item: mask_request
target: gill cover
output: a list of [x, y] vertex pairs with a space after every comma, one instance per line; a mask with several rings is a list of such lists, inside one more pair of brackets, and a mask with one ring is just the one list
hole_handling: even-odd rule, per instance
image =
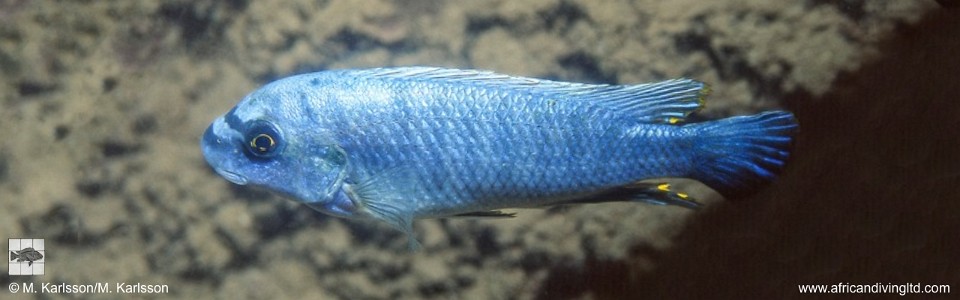
[[305, 163], [309, 163], [317, 173], [318, 177], [316, 182], [320, 185], [316, 187], [322, 189], [322, 193], [320, 199], [302, 199], [306, 202], [327, 202], [333, 200], [335, 195], [340, 189], [346, 176], [348, 166], [346, 153], [342, 148], [336, 145], [330, 145], [328, 146], [322, 146], [317, 149], [316, 155], [311, 156], [311, 161]]

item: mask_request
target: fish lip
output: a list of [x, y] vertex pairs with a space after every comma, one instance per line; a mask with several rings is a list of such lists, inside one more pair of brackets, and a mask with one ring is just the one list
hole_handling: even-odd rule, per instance
[[216, 172], [227, 180], [235, 184], [241, 185], [245, 185], [249, 182], [247, 178], [239, 174], [219, 168], [214, 168]]

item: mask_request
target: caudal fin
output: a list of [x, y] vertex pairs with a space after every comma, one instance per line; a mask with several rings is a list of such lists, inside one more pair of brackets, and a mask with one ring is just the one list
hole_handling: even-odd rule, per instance
[[789, 155], [789, 148], [798, 125], [792, 113], [781, 111], [772, 111], [755, 115], [734, 117], [715, 121], [686, 125], [693, 127], [700, 138], [697, 143], [699, 154], [695, 162], [693, 177], [727, 197], [748, 192], [763, 183], [773, 180], [778, 172], [784, 165]]

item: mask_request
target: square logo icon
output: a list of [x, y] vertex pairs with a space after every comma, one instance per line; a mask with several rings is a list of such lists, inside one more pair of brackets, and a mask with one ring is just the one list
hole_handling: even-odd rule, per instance
[[8, 239], [8, 255], [9, 275], [44, 275], [44, 266], [46, 258], [46, 251], [44, 239]]

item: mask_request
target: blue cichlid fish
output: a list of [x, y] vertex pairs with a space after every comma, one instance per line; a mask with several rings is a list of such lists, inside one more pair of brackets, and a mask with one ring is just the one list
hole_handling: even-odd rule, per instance
[[633, 201], [694, 207], [698, 204], [682, 192], [673, 191], [668, 184], [638, 184], [643, 179], [670, 177], [694, 178], [723, 193], [742, 191], [773, 179], [788, 157], [788, 148], [797, 125], [791, 112], [775, 111], [699, 123], [685, 123], [685, 117], [702, 107], [706, 85], [686, 78], [639, 85], [602, 85], [560, 82], [509, 76], [482, 71], [419, 67], [337, 70], [298, 75], [276, 81], [251, 93], [225, 115], [217, 118], [202, 136], [201, 147], [207, 162], [221, 175], [233, 183], [262, 186], [294, 198], [322, 212], [339, 217], [381, 220], [411, 235], [413, 219], [456, 216], [510, 216], [497, 209], [608, 201]]

